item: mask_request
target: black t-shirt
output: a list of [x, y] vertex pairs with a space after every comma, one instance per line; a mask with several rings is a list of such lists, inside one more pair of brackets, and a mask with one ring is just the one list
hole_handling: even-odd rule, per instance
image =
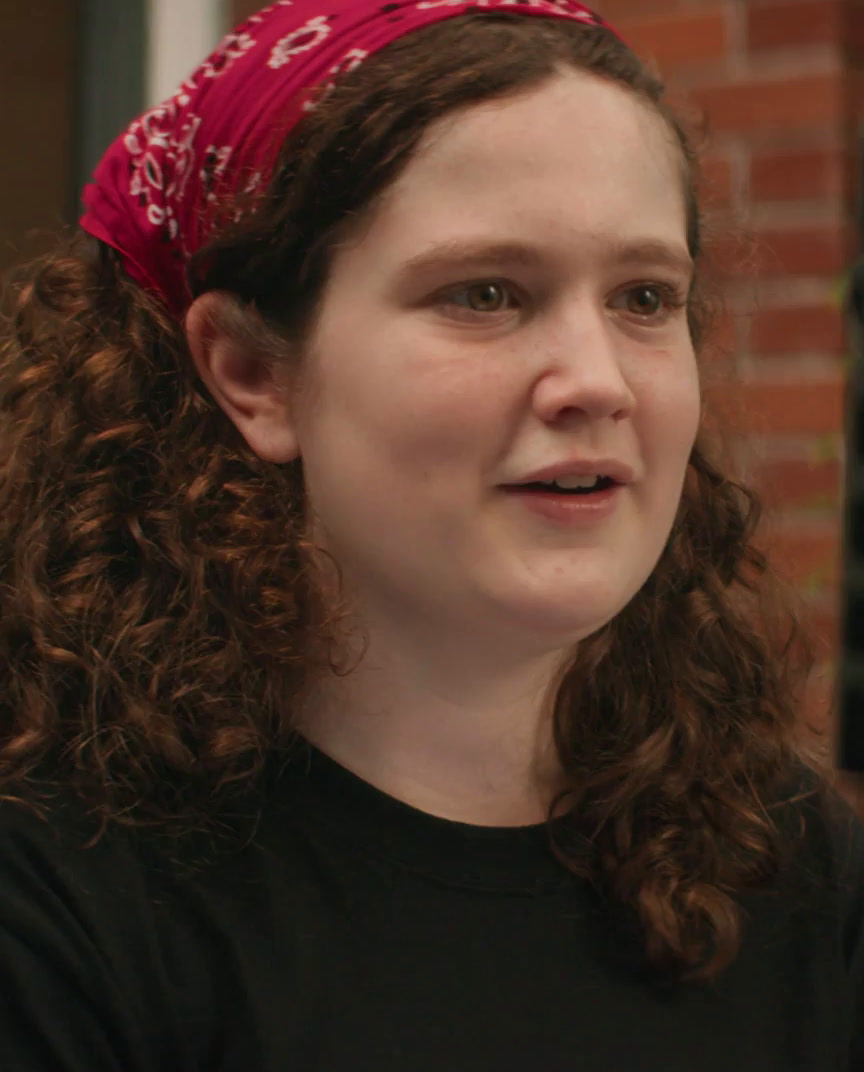
[[80, 848], [81, 825], [72, 805], [57, 806], [48, 823], [9, 803], [0, 807], [0, 1068], [5, 1072], [396, 1072], [851, 1072], [864, 1069], [864, 829], [849, 812], [808, 812], [808, 836], [775, 892], [742, 897], [746, 913], [741, 955], [718, 983], [657, 987], [634, 971], [600, 899], [587, 883], [571, 878], [550, 853], [543, 826], [517, 829], [478, 828], [431, 817], [386, 796], [313, 749], [293, 760], [265, 793], [258, 820], [241, 843], [217, 848], [190, 869], [157, 843], [114, 829], [92, 848]]

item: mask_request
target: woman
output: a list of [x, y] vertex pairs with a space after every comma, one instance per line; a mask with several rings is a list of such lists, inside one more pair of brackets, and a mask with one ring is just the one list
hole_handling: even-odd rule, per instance
[[139, 120], [107, 154], [86, 197], [83, 237], [24, 274], [4, 351], [2, 446], [3, 855], [0, 1034], [10, 1070], [339, 1069], [821, 1070], [862, 1068], [862, 830], [796, 753], [795, 650], [774, 644], [764, 565], [752, 546], [753, 498], [712, 466], [700, 427], [698, 360], [706, 322], [695, 159], [657, 84], [603, 22], [575, 3], [276, 3], [235, 32], [166, 105]]

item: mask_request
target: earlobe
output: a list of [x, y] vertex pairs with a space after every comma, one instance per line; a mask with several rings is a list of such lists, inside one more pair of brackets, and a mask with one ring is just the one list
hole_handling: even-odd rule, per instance
[[216, 401], [233, 422], [253, 451], [264, 460], [280, 463], [293, 461], [300, 453], [293, 416], [291, 390], [286, 377], [277, 377], [273, 357], [253, 348], [245, 334], [230, 328], [236, 315], [232, 305], [235, 300], [231, 295], [219, 292], [208, 292], [197, 299], [186, 313], [185, 328], [189, 348], [200, 377]]

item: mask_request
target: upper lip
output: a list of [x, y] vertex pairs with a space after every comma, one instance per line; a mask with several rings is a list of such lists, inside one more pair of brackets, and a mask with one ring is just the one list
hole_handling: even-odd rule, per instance
[[624, 463], [613, 459], [604, 458], [596, 459], [580, 458], [562, 461], [537, 470], [511, 483], [511, 485], [538, 483], [550, 483], [562, 477], [583, 476], [587, 477], [596, 476], [609, 478], [619, 484], [632, 484], [635, 479], [634, 469]]

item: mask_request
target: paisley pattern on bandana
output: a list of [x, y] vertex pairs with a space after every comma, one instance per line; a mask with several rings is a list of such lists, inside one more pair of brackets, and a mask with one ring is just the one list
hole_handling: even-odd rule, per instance
[[225, 39], [221, 50], [213, 55], [201, 68], [202, 77], [217, 77], [227, 71], [236, 59], [240, 58], [250, 49], [257, 45], [255, 40], [249, 32], [240, 34], [229, 34]]
[[227, 195], [249, 193], [263, 185], [274, 165], [280, 138], [333, 87], [336, 81], [390, 42], [423, 26], [462, 14], [503, 10], [513, 14], [562, 18], [590, 25], [608, 25], [576, 0], [400, 0], [383, 4], [368, 0], [278, 0], [232, 31], [169, 100], [136, 119], [106, 152], [83, 196], [82, 228], [120, 251], [128, 274], [161, 297], [174, 315], [181, 316], [190, 301], [185, 281], [185, 260], [205, 242], [215, 223], [209, 209]]
[[280, 40], [272, 50], [268, 65], [271, 69], [276, 69], [290, 62], [292, 57], [320, 45], [330, 32], [331, 28], [325, 16], [319, 16], [310, 20], [302, 27]]
[[174, 240], [178, 235], [178, 224], [173, 208], [183, 201], [187, 182], [194, 162], [193, 143], [202, 119], [190, 112], [183, 116], [180, 126], [176, 124], [178, 109], [174, 100], [165, 105], [154, 109], [132, 125], [124, 140], [124, 145], [131, 156], [129, 193], [145, 211], [149, 223], [155, 227], [165, 227], [169, 237]]

